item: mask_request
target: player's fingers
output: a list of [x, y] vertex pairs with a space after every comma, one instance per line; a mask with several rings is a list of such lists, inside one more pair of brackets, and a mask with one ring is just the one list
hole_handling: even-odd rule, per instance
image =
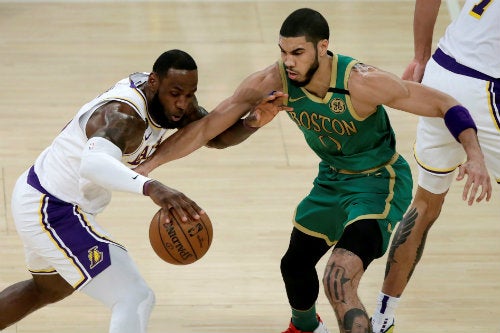
[[402, 76], [402, 79], [405, 80], [413, 80], [414, 72], [416, 64], [413, 62], [412, 61], [406, 68]]
[[480, 202], [486, 197], [488, 193], [485, 187], [483, 185], [481, 188], [481, 192], [477, 198], [476, 197], [476, 202]]
[[[468, 205], [472, 205], [473, 204], [477, 194], [478, 190], [478, 185], [476, 184], [472, 185], [474, 186], [469, 185], [468, 187], [466, 184], [466, 188], [464, 188], [464, 200], [466, 200], [467, 198], [467, 193], [468, 193]], [[467, 191], [467, 192], [466, 194], [465, 191]], [[469, 191], [470, 188], [470, 193]]]
[[465, 176], [466, 172], [466, 168], [462, 165], [460, 165], [458, 169], [459, 169], [458, 175], [457, 175], [456, 179], [457, 181], [462, 180]]
[[167, 223], [171, 223], [172, 219], [172, 216], [170, 212], [169, 208], [166, 209], [162, 207], [161, 209], [162, 213], [160, 214], [164, 215], [164, 216], [163, 220]]
[[486, 201], [488, 201], [491, 199], [492, 191], [492, 187], [491, 182], [489, 177], [488, 177], [485, 184], [482, 185], [482, 190], [480, 196], [475, 200], [478, 202], [479, 202], [486, 198]]
[[187, 197], [185, 197], [183, 202], [182, 205], [182, 211], [186, 212], [188, 216], [195, 220], [200, 219], [200, 216], [204, 215], [205, 211], [195, 202], [191, 200]]
[[[467, 198], [470, 198], [470, 194], [471, 188], [473, 184], [471, 177], [469, 177], [466, 182], [462, 193], [462, 198], [464, 201], [468, 201], [468, 202], [470, 206], [470, 199]], [[458, 177], [457, 178], [458, 180]], [[476, 190], [477, 192], [477, 189]]]

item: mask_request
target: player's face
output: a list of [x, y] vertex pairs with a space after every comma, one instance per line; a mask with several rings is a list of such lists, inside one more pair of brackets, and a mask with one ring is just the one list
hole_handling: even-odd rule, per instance
[[354, 319], [353, 325], [350, 332], [353, 333], [367, 333], [370, 331], [369, 328], [369, 323], [367, 318], [363, 316], [359, 316]]
[[300, 37], [284, 37], [280, 36], [279, 41], [279, 46], [281, 50], [281, 58], [286, 67], [287, 74], [291, 81], [298, 86], [304, 86], [308, 84], [319, 67], [319, 63], [317, 50], [312, 42], [307, 42], [304, 36]]
[[185, 114], [189, 107], [193, 102], [197, 88], [198, 78], [198, 74], [197, 70], [188, 70], [170, 69], [165, 77], [158, 78], [158, 88], [150, 105], [150, 113], [156, 122], [164, 128], [175, 128]]

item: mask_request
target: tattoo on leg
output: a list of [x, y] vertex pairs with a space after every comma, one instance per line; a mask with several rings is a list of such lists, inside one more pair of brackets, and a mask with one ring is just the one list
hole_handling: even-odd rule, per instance
[[364, 310], [359, 308], [352, 308], [345, 313], [343, 320], [343, 327], [345, 332], [354, 332], [367, 333], [371, 332], [371, 326], [370, 321], [368, 316]]
[[388, 257], [388, 261], [386, 267], [385, 276], [386, 278], [393, 263], [397, 262], [394, 257], [395, 252], [400, 245], [406, 242], [407, 239], [415, 225], [415, 222], [418, 216], [418, 212], [416, 208], [413, 208], [404, 216], [397, 230], [391, 245]]
[[325, 272], [326, 276], [326, 292], [327, 296], [332, 304], [338, 302], [345, 302], [345, 295], [344, 284], [351, 280], [345, 276], [345, 271], [344, 267], [336, 266], [334, 262], [332, 265], [328, 265]]
[[423, 235], [420, 243], [418, 247], [417, 248], [416, 256], [411, 269], [407, 277], [407, 281], [409, 281], [415, 269], [423, 254], [427, 236], [430, 229], [432, 225], [432, 222], [426, 229]]

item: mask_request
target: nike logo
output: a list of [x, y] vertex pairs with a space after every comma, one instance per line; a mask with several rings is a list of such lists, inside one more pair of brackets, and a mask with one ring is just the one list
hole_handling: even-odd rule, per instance
[[302, 99], [306, 97], [307, 96], [303, 96], [296, 98], [291, 98], [291, 97], [287, 100], [291, 103], [292, 103]]
[[150, 139], [149, 138], [152, 134], [152, 132], [149, 132], [149, 133], [145, 135], [144, 139], [146, 140]]
[[131, 178], [135, 180], [136, 178], [137, 180], [138, 175], [136, 175], [133, 177]]

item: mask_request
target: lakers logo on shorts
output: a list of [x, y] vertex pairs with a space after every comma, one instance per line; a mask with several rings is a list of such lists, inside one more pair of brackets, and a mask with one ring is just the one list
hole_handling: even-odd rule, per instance
[[103, 252], [99, 251], [98, 246], [95, 246], [88, 250], [88, 258], [90, 262], [90, 269], [92, 269], [96, 266], [101, 262], [103, 261]]

